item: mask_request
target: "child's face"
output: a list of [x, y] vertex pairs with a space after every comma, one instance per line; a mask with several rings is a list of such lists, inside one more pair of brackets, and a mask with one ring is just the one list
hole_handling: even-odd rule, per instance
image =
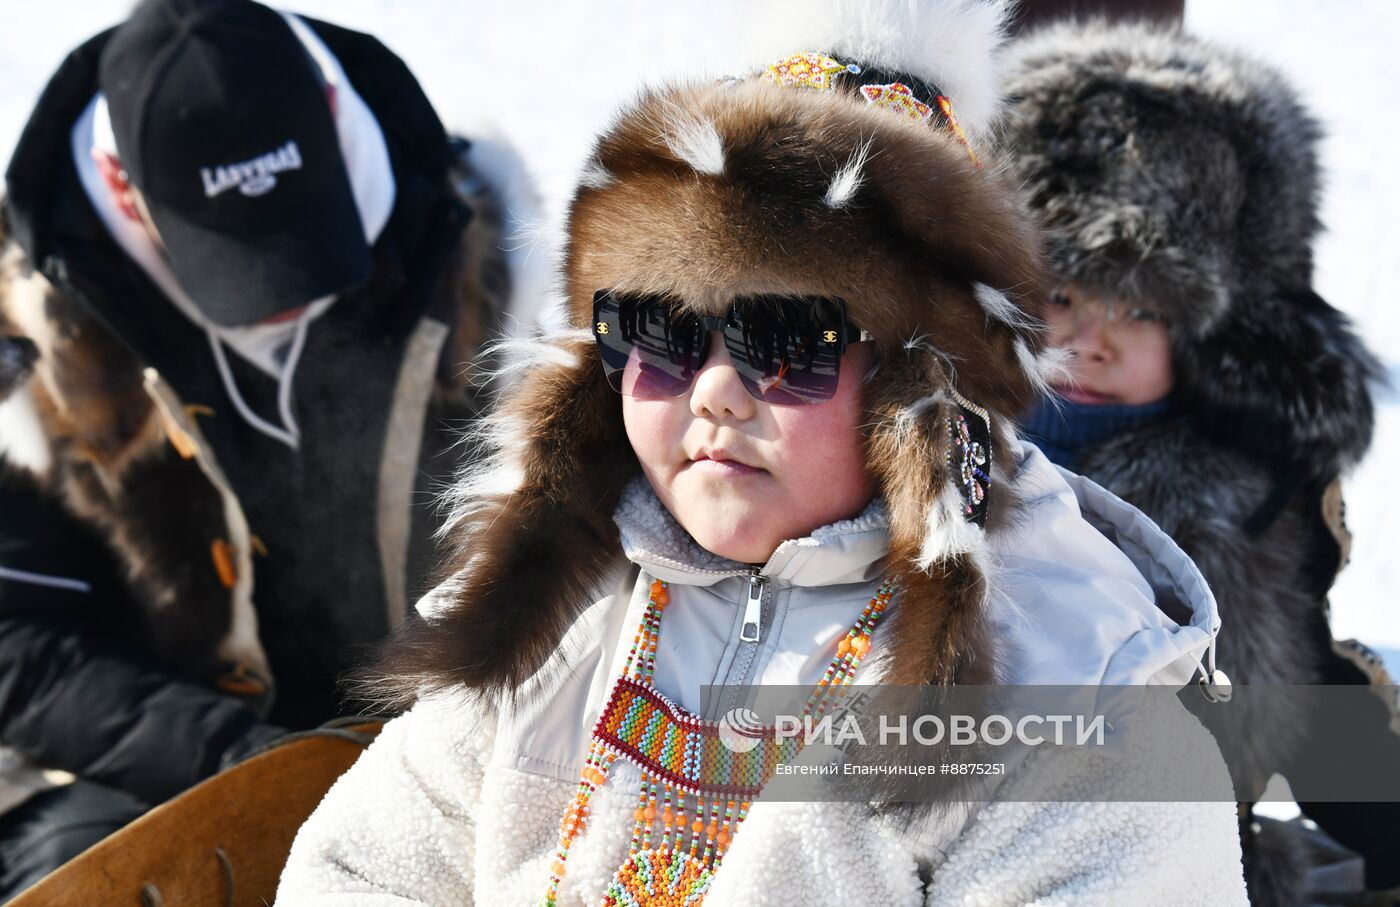
[[703, 548], [734, 561], [763, 564], [783, 540], [802, 537], [826, 524], [858, 514], [872, 498], [875, 484], [864, 468], [859, 382], [873, 359], [872, 343], [851, 344], [841, 359], [838, 390], [830, 400], [810, 405], [772, 405], [756, 399], [744, 388], [721, 338], [715, 333], [708, 358], [685, 395], [661, 399], [621, 398], [627, 435], [648, 480], [665, 507]]
[[1045, 311], [1051, 345], [1075, 351], [1069, 366], [1074, 383], [1054, 386], [1054, 391], [1073, 402], [1100, 405], [1116, 404], [1135, 405], [1153, 403], [1167, 396], [1174, 384], [1167, 323], [1155, 310], [1114, 298], [1102, 296], [1072, 284], [1055, 293]]

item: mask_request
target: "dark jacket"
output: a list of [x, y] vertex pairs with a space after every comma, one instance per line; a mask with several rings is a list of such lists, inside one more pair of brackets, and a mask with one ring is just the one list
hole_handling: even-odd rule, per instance
[[[108, 31], [72, 52], [47, 87], [20, 139], [7, 174], [9, 237], [0, 289], [0, 334], [24, 334], [38, 349], [28, 384], [52, 462], [37, 475], [9, 475], [0, 489], [0, 565], [81, 580], [89, 593], [0, 581], [0, 740], [39, 763], [117, 784], [153, 801], [173, 794], [279, 729], [313, 727], [341, 711], [336, 679], [397, 622], [435, 562], [429, 491], [451, 475], [453, 431], [478, 408], [462, 377], [475, 345], [497, 328], [504, 288], [490, 216], [472, 217], [491, 205], [413, 78], [402, 62], [371, 36], [308, 20], [338, 59], [384, 130], [396, 185], [395, 210], [374, 247], [375, 270], [368, 284], [344, 294], [311, 328], [293, 386], [302, 445], [296, 452], [250, 428], [230, 406], [204, 337], [115, 245], [84, 194], [71, 160], [69, 130], [96, 90], [96, 64]], [[276, 382], [231, 356], [235, 380], [255, 412], [276, 412]]]

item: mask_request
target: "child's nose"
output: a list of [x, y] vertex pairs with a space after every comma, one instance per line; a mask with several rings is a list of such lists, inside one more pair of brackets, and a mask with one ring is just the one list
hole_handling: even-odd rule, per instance
[[693, 415], [715, 418], [732, 418], [742, 420], [750, 418], [755, 414], [757, 401], [746, 390], [725, 345], [722, 333], [717, 331], [711, 333], [710, 350], [696, 377], [690, 396], [690, 404]]
[[1112, 354], [1112, 347], [1109, 341], [1107, 320], [1103, 313], [1097, 312], [1089, 316], [1076, 318], [1070, 336], [1066, 345], [1074, 349], [1081, 359], [1098, 362], [1104, 362], [1110, 359]]

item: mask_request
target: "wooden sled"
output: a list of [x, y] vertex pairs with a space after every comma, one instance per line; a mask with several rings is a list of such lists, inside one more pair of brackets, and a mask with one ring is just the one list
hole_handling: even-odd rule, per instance
[[156, 808], [63, 865], [11, 901], [9, 907], [262, 907], [271, 903], [294, 836], [333, 784], [354, 762], [380, 729], [380, 722], [359, 722], [291, 735]]

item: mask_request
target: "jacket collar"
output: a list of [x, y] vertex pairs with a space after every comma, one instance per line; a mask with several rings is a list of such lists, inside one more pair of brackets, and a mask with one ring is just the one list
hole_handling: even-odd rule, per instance
[[625, 490], [613, 515], [624, 555], [651, 575], [666, 582], [707, 587], [727, 578], [756, 573], [776, 583], [810, 587], [871, 581], [880, 573], [889, 547], [888, 520], [883, 502], [876, 497], [855, 517], [822, 526], [805, 537], [782, 542], [764, 565], [751, 565], [729, 560], [700, 547], [665, 508], [644, 477], [635, 477]]

